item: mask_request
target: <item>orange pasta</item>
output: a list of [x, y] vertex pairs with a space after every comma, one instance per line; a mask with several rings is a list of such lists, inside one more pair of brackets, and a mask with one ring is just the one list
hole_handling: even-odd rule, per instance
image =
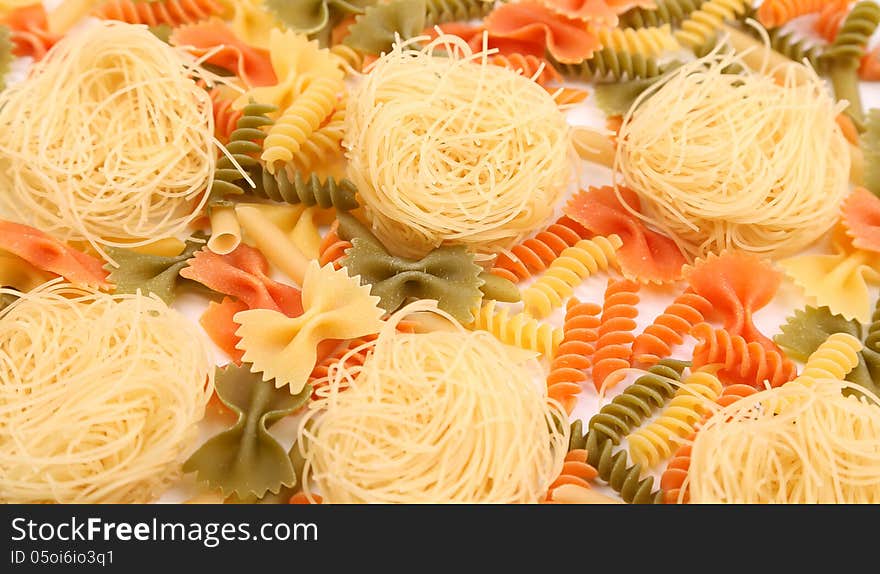
[[579, 241], [593, 236], [584, 227], [567, 216], [563, 216], [553, 224], [533, 237], [514, 247], [508, 252], [499, 254], [491, 271], [493, 273], [514, 282], [521, 281], [537, 273], [544, 271], [561, 253], [565, 249], [574, 245]]
[[586, 370], [590, 368], [590, 357], [594, 351], [594, 344], [598, 337], [599, 317], [602, 308], [592, 303], [582, 303], [572, 297], [568, 302], [563, 328], [563, 339], [551, 363], [549, 374], [547, 378], [548, 396], [563, 405], [569, 415], [576, 405], [577, 397], [581, 390], [581, 383], [587, 380]]
[[864, 80], [869, 81], [880, 81], [880, 45], [864, 55], [861, 61], [859, 72], [859, 77]]
[[170, 40], [173, 45], [190, 47], [190, 51], [197, 56], [212, 53], [205, 61], [235, 73], [249, 86], [269, 86], [277, 84], [278, 80], [272, 65], [268, 50], [251, 46], [241, 41], [226, 24], [218, 20], [212, 20], [178, 28], [172, 33]]
[[849, 12], [850, 4], [848, 0], [836, 0], [826, 3], [821, 9], [818, 18], [814, 24], [814, 29], [816, 33], [830, 43], [834, 41], [842, 24]]
[[604, 295], [604, 303], [593, 360], [592, 375], [594, 385], [598, 392], [605, 386], [614, 386], [618, 381], [610, 376], [630, 366], [632, 350], [631, 346], [634, 340], [633, 330], [636, 326], [635, 318], [638, 314], [637, 306], [639, 302], [639, 283], [631, 280], [618, 280], [610, 279]]
[[21, 57], [31, 57], [38, 61], [43, 58], [51, 47], [59, 40], [60, 36], [49, 32], [46, 10], [40, 2], [35, 4], [18, 8], [9, 12], [3, 22], [10, 28], [10, 41], [12, 42], [14, 55]]
[[546, 87], [548, 83], [561, 81], [563, 79], [559, 73], [546, 59], [529, 54], [511, 53], [513, 54], [497, 54], [490, 57], [488, 62], [494, 65], [510, 69], [515, 71], [528, 78], [534, 78], [535, 82]]
[[225, 11], [223, 4], [214, 0], [162, 0], [154, 2], [139, 2], [135, 0], [108, 0], [95, 9], [94, 14], [98, 18], [121, 21], [132, 24], [145, 24], [149, 26], [164, 24], [175, 27], [185, 24], [192, 24], [216, 16], [222, 15]]
[[699, 323], [692, 331], [692, 335], [699, 340], [693, 352], [692, 366], [695, 370], [708, 365], [720, 365], [721, 369], [716, 373], [719, 379], [727, 385], [738, 384], [749, 385], [762, 389], [766, 380], [773, 387], [779, 386], [793, 379], [797, 374], [796, 365], [778, 350], [766, 348], [757, 342], [747, 342], [743, 337], [731, 334], [723, 329], [715, 329], [707, 323]]
[[235, 347], [241, 339], [234, 332], [241, 326], [233, 321], [233, 317], [237, 313], [248, 309], [247, 304], [229, 297], [224, 297], [220, 303], [211, 302], [200, 318], [200, 323], [208, 336], [235, 364], [240, 364], [244, 352]]
[[712, 306], [705, 298], [688, 289], [677, 297], [641, 334], [637, 336], [633, 344], [633, 360], [647, 364], [653, 364], [662, 359], [670, 356], [672, 346], [682, 344], [684, 335], [689, 333], [695, 325], [704, 321], [712, 311]]
[[808, 14], [819, 12], [825, 7], [826, 0], [764, 0], [760, 6], [757, 13], [758, 19], [765, 27], [770, 28], [778, 27], [786, 23], [795, 18]]
[[553, 491], [560, 486], [570, 484], [580, 486], [586, 488], [590, 488], [590, 482], [598, 476], [598, 471], [587, 462], [588, 454], [586, 450], [580, 449], [575, 449], [568, 452], [565, 458], [562, 471], [553, 483], [549, 487], [545, 502], [553, 502]]
[[351, 242], [341, 239], [338, 234], [338, 221], [334, 221], [328, 233], [323, 237], [319, 247], [319, 263], [322, 267], [328, 263], [333, 263], [335, 269], [339, 269], [341, 266], [340, 260], [345, 256], [345, 251], [352, 246]]
[[94, 287], [106, 290], [112, 289], [113, 285], [107, 281], [108, 271], [104, 269], [103, 261], [75, 249], [39, 230], [26, 225], [0, 220], [0, 250], [7, 251], [26, 261], [38, 269], [62, 276], [70, 283]]
[[227, 143], [231, 134], [237, 127], [237, 123], [243, 114], [242, 110], [235, 110], [232, 106], [234, 98], [226, 97], [223, 90], [218, 87], [214, 87], [209, 92], [212, 103], [212, 109], [214, 118], [215, 136], [222, 143]]

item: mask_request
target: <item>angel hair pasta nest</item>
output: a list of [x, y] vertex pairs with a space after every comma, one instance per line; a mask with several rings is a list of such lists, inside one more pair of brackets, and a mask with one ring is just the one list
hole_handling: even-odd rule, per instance
[[[630, 109], [620, 130], [615, 167], [626, 185], [642, 196], [647, 219], [669, 233], [689, 254], [697, 256], [730, 248], [778, 256], [802, 249], [830, 229], [838, 218], [840, 202], [847, 192], [850, 163], [849, 146], [835, 120], [846, 103], [836, 103], [819, 77], [802, 64], [788, 63], [767, 72], [747, 72], [741, 56], [714, 52], [683, 67], [645, 92]], [[738, 66], [744, 73], [729, 72]]]
[[411, 47], [425, 37], [399, 44], [377, 61], [362, 83], [354, 89], [349, 100], [344, 145], [349, 159], [348, 176], [356, 184], [375, 232], [396, 254], [409, 257], [422, 256], [442, 242], [465, 245], [481, 253], [492, 253], [513, 245], [547, 220], [573, 174], [569, 128], [553, 97], [533, 81], [513, 71], [488, 64], [484, 52], [474, 53], [460, 37], [442, 35], [423, 47]]
[[181, 458], [196, 437], [196, 426], [213, 391], [213, 363], [198, 327], [154, 296], [132, 295], [111, 295], [74, 286], [55, 280], [26, 294], [0, 288], [0, 295], [11, 295], [15, 300], [0, 313], [0, 503], [142, 503], [156, 499], [179, 474]]

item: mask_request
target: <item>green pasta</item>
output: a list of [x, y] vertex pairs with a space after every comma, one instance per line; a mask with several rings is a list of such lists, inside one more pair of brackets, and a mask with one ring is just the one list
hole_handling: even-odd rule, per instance
[[774, 341], [785, 350], [787, 355], [796, 360], [805, 361], [831, 335], [838, 333], [847, 333], [860, 339], [864, 338], [864, 348], [859, 354], [859, 364], [846, 376], [846, 380], [877, 393], [880, 389], [876, 382], [880, 376], [880, 351], [877, 346], [880, 342], [880, 307], [876, 308], [870, 325], [867, 330], [855, 320], [846, 320], [843, 316], [834, 314], [826, 307], [817, 308], [808, 306], [802, 310], [796, 310], [793, 316], [788, 318], [785, 324], [781, 326], [781, 334], [774, 337]]
[[311, 395], [311, 387], [307, 385], [298, 395], [291, 395], [288, 387], [276, 388], [273, 381], [262, 381], [261, 373], [251, 373], [248, 366], [227, 366], [216, 371], [215, 386], [217, 395], [223, 403], [238, 415], [237, 423], [208, 440], [183, 465], [183, 472], [197, 472], [197, 479], [222, 491], [224, 496], [234, 495], [239, 499], [245, 500], [249, 497], [262, 498], [267, 492], [278, 493], [282, 487], [293, 487], [297, 480], [293, 465], [287, 452], [268, 431], [268, 427], [301, 407]]
[[838, 100], [847, 100], [850, 104], [843, 112], [851, 118], [859, 130], [863, 132], [865, 119], [860, 97], [858, 69], [867, 44], [880, 22], [880, 6], [874, 1], [868, 0], [857, 3], [845, 19], [834, 41], [826, 50], [822, 57], [830, 64], [829, 76]]
[[277, 493], [268, 491], [260, 497], [254, 494], [239, 495], [235, 493], [232, 494], [224, 500], [224, 504], [287, 504], [292, 496], [302, 490], [302, 477], [305, 464], [305, 460], [299, 452], [298, 444], [295, 441], [287, 454], [293, 469], [295, 480], [292, 485], [282, 485]]
[[643, 375], [638, 378], [610, 403], [606, 405], [589, 420], [589, 433], [595, 435], [600, 441], [609, 440], [615, 445], [620, 443], [626, 435], [639, 425], [673, 396], [678, 387], [682, 372], [687, 363], [666, 359], [651, 368]]
[[6, 88], [5, 75], [9, 72], [11, 64], [14, 58], [12, 51], [13, 47], [10, 37], [10, 30], [8, 26], [0, 24], [0, 91]]
[[[801, 63], [805, 61], [817, 71], [821, 73], [826, 67], [823, 61], [823, 55], [825, 51], [825, 46], [802, 39], [794, 33], [780, 27], [768, 31], [769, 38], [771, 47], [777, 52], [796, 62]], [[756, 30], [748, 26], [744, 29], [759, 39], [761, 37]]]
[[170, 45], [170, 37], [173, 30], [168, 24], [163, 23], [155, 26], [150, 26], [149, 31], [155, 36], [163, 42]]
[[588, 453], [588, 462], [597, 470], [599, 478], [608, 483], [615, 491], [619, 493], [624, 501], [631, 504], [661, 504], [664, 500], [664, 494], [661, 490], [653, 491], [654, 480], [651, 476], [641, 479], [641, 468], [639, 464], [629, 465], [627, 451], [620, 449], [617, 453], [613, 452], [614, 444], [612, 440], [601, 440], [599, 434], [593, 433], [583, 434], [581, 421], [576, 421], [571, 425], [569, 450], [585, 449]]
[[253, 178], [256, 184], [256, 188], [248, 192], [255, 196], [292, 204], [303, 203], [309, 206], [317, 205], [323, 208], [334, 207], [338, 212], [347, 211], [358, 207], [356, 196], [357, 190], [353, 183], [347, 179], [337, 180], [330, 176], [323, 182], [314, 172], [308, 179], [304, 179], [300, 172], [296, 172], [292, 179], [286, 169], [279, 169], [274, 176], [265, 169], [260, 168], [259, 173], [255, 174]]
[[264, 5], [271, 12], [290, 29], [296, 32], [307, 34], [314, 38], [318, 39], [322, 46], [327, 46], [332, 28], [347, 16], [363, 14], [366, 7], [374, 4], [376, 0], [265, 0]]
[[628, 112], [638, 97], [647, 89], [655, 83], [657, 79], [641, 79], [618, 83], [602, 84], [595, 84], [594, 89], [597, 106], [607, 115], [611, 116], [618, 115], [623, 116]]
[[656, 77], [662, 75], [666, 69], [658, 64], [655, 58], [608, 48], [604, 48], [594, 53], [592, 57], [576, 64], [564, 64], [551, 60], [554, 67], [565, 77], [587, 81], [601, 79], [610, 79], [619, 80], [627, 78], [631, 79]]
[[350, 47], [371, 54], [377, 54], [388, 51], [395, 40], [395, 35], [399, 35], [401, 39], [405, 40], [419, 35], [426, 26], [426, 15], [427, 7], [426, 0], [395, 0], [386, 4], [378, 4], [371, 6], [365, 10], [364, 14], [357, 17], [355, 22], [349, 29], [349, 34], [343, 42]]
[[425, 0], [426, 12], [425, 27], [431, 27], [442, 23], [477, 19], [485, 16], [494, 8], [494, 0]]
[[505, 278], [484, 271], [479, 274], [479, 280], [483, 281], [479, 287], [484, 299], [513, 303], [521, 300], [520, 292], [517, 286], [512, 282]]
[[[236, 128], [230, 135], [229, 141], [226, 146], [227, 151], [241, 168], [248, 171], [259, 167], [259, 162], [254, 155], [262, 152], [262, 141], [268, 134], [260, 128], [274, 124], [267, 114], [277, 110], [276, 106], [251, 102], [243, 108], [242, 115], [237, 122]], [[239, 195], [245, 192], [241, 184], [244, 178], [230, 158], [225, 154], [217, 160], [209, 205], [213, 205], [223, 200], [226, 195]]]
[[154, 293], [169, 305], [175, 300], [177, 286], [188, 281], [179, 275], [179, 271], [186, 266], [188, 261], [198, 249], [204, 246], [205, 235], [197, 234], [194, 240], [187, 241], [181, 254], [173, 257], [143, 254], [123, 248], [105, 247], [108, 254], [119, 266], [115, 267], [108, 263], [105, 267], [110, 273], [107, 280], [115, 284], [115, 293], [134, 293], [138, 290], [144, 293]]
[[637, 28], [656, 27], [665, 24], [677, 25], [684, 20], [693, 12], [699, 9], [706, 0], [655, 0], [656, 8], [635, 7], [622, 14], [619, 18], [619, 28]]
[[480, 273], [482, 268], [473, 261], [473, 256], [462, 246], [439, 247], [420, 260], [411, 260], [392, 256], [377, 242], [356, 237], [351, 240], [352, 244], [341, 261], [352, 276], [360, 276], [361, 284], [371, 284], [371, 295], [380, 297], [380, 306], [389, 312], [396, 311], [409, 297], [437, 300], [439, 308], [447, 312], [463, 324], [473, 322], [473, 309], [477, 308], [482, 298]]
[[864, 134], [861, 135], [861, 147], [864, 154], [864, 186], [870, 191], [876, 195], [880, 196], [880, 109], [873, 108], [868, 111]]

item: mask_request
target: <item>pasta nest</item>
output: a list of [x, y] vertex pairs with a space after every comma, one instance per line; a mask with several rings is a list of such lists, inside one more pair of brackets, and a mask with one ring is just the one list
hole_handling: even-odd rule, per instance
[[[548, 220], [574, 172], [567, 121], [550, 94], [528, 78], [501, 67], [491, 65], [483, 52], [474, 53], [459, 37], [441, 35], [425, 46], [409, 47], [426, 39], [420, 37], [396, 46], [377, 61], [371, 71], [350, 95], [344, 143], [349, 161], [347, 174], [357, 187], [375, 232], [395, 254], [413, 258], [422, 256], [441, 243], [462, 244], [484, 255], [513, 246]], [[444, 50], [449, 57], [433, 54]]]

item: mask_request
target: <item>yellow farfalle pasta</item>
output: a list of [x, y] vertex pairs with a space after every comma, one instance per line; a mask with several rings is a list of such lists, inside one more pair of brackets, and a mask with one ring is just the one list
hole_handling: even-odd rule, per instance
[[236, 348], [244, 351], [242, 362], [252, 363], [251, 372], [262, 372], [264, 381], [275, 379], [276, 387], [289, 386], [292, 395], [301, 392], [307, 383], [309, 375], [317, 362], [317, 344], [326, 339], [351, 339], [379, 332], [382, 325], [381, 318], [385, 311], [378, 306], [379, 298], [370, 295], [370, 286], [361, 286], [357, 277], [351, 278], [344, 269], [335, 270], [331, 263], [322, 268], [313, 261], [305, 274], [302, 292], [303, 314], [297, 317], [289, 317], [277, 311], [262, 309], [256, 309], [239, 312], [234, 317], [234, 321], [242, 326], [235, 332], [241, 339]]

